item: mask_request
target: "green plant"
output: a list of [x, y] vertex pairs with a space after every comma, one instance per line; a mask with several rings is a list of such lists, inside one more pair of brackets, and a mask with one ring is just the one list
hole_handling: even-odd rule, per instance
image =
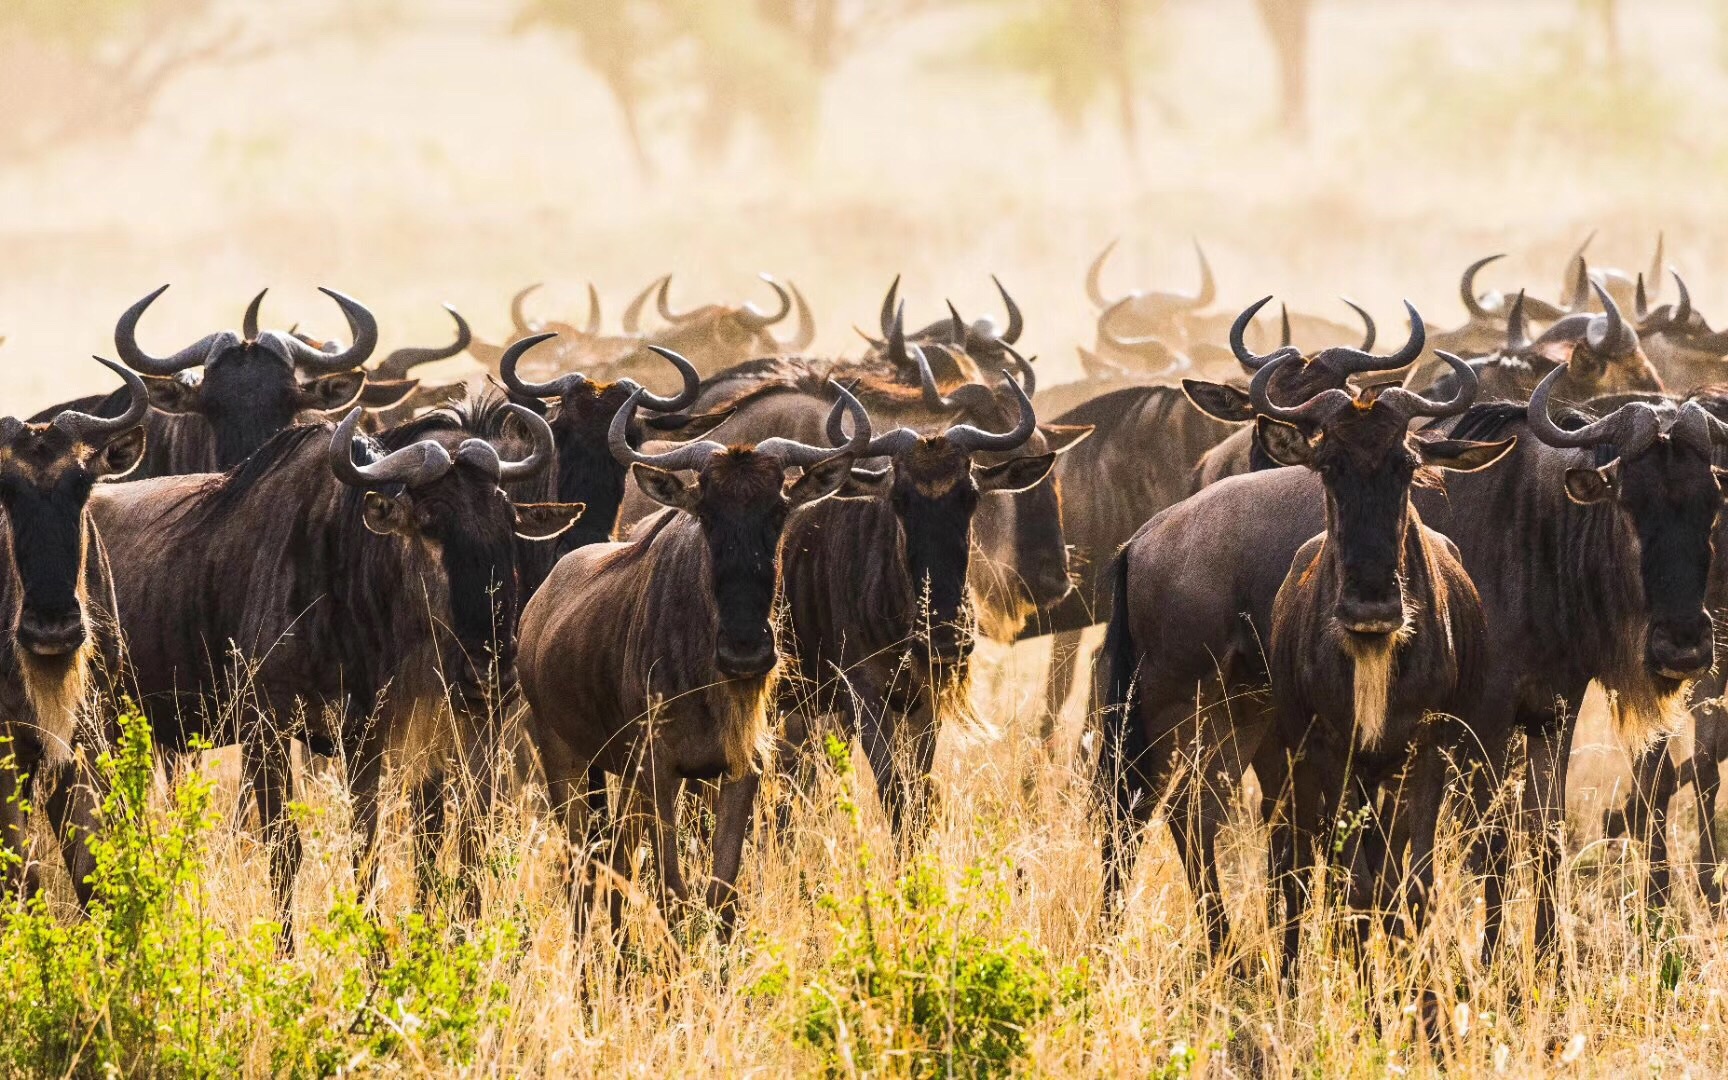
[[[800, 978], [782, 961], [752, 987], [754, 996], [775, 999], [793, 996], [793, 1038], [817, 1053], [828, 1073], [888, 1071], [916, 1076], [1005, 1074], [1024, 1053], [1030, 1029], [1051, 1014], [1058, 1003], [1084, 994], [1085, 967], [1060, 968], [1042, 947], [1004, 925], [1010, 898], [1007, 862], [967, 867], [956, 888], [935, 859], [921, 856], [886, 889], [868, 879], [869, 851], [859, 836], [856, 861], [860, 886], [848, 896], [837, 890], [823, 893], [817, 904], [832, 917], [835, 941], [815, 970]], [[851, 769], [848, 748], [830, 735], [828, 757], [846, 779]], [[843, 793], [842, 804], [857, 828], [857, 805]]]

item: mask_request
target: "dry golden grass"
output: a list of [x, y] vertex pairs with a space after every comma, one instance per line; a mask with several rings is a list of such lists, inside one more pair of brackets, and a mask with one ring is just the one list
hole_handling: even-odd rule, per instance
[[[311, 289], [325, 283], [361, 297], [379, 313], [387, 347], [445, 339], [441, 301], [454, 301], [489, 339], [504, 333], [507, 295], [528, 281], [547, 280], [540, 311], [579, 310], [586, 281], [600, 284], [609, 326], [642, 283], [673, 269], [679, 299], [744, 298], [762, 268], [797, 281], [816, 306], [822, 351], [851, 349], [850, 323], [869, 326], [887, 280], [903, 271], [917, 318], [935, 318], [947, 296], [968, 312], [995, 311], [987, 274], [998, 271], [1027, 310], [1030, 345], [1060, 372], [1092, 331], [1080, 275], [1103, 242], [1123, 234], [1106, 287], [1192, 287], [1190, 234], [1207, 243], [1226, 309], [1270, 292], [1324, 315], [1348, 292], [1389, 322], [1405, 295], [1440, 325], [1461, 320], [1453, 285], [1464, 263], [1496, 249], [1513, 253], [1483, 283], [1555, 294], [1564, 255], [1592, 228], [1597, 258], [1640, 269], [1660, 227], [1701, 308], [1720, 324], [1728, 294], [1728, 203], [1717, 180], [1728, 153], [1718, 122], [1728, 95], [1716, 6], [1703, 0], [1623, 4], [1628, 70], [1610, 85], [1596, 55], [1565, 53], [1572, 2], [1325, 3], [1316, 20], [1313, 138], [1293, 145], [1270, 132], [1271, 58], [1245, 1], [1167, 5], [1168, 65], [1151, 76], [1186, 118], [1178, 131], [1151, 126], [1131, 163], [1102, 126], [1066, 136], [1025, 88], [954, 68], [930, 42], [976, 28], [966, 11], [911, 25], [845, 66], [824, 89], [822, 131], [808, 161], [783, 163], [756, 139], [715, 167], [672, 160], [656, 185], [635, 176], [599, 86], [549, 37], [505, 37], [506, 11], [438, 0], [403, 31], [368, 44], [319, 40], [243, 68], [187, 76], [133, 141], [89, 147], [34, 165], [0, 164], [0, 393], [13, 413], [108, 384], [86, 353], [109, 351], [116, 313], [164, 280], [176, 283], [141, 330], [146, 348], [162, 349], [236, 322], [255, 289], [273, 284], [266, 321], [332, 335], [336, 312]], [[1579, 737], [1562, 904], [1563, 977], [1540, 972], [1528, 948], [1528, 881], [1513, 896], [1506, 954], [1492, 973], [1474, 965], [1479, 916], [1460, 878], [1457, 837], [1448, 842], [1434, 919], [1409, 954], [1378, 946], [1361, 974], [1316, 938], [1294, 997], [1205, 963], [1195, 907], [1162, 827], [1151, 832], [1122, 929], [1099, 928], [1096, 843], [1082, 775], [1044, 759], [1034, 737], [1043, 643], [987, 652], [976, 704], [992, 733], [944, 738], [937, 765], [943, 808], [924, 849], [951, 870], [1007, 858], [1015, 869], [1008, 921], [1063, 962], [1090, 961], [1088, 1009], [1063, 1010], [1034, 1032], [1022, 1069], [1040, 1075], [1143, 1075], [1178, 1043], [1197, 1050], [1200, 1075], [1715, 1075], [1724, 1069], [1728, 939], [1684, 881], [1666, 933], [1639, 930], [1640, 861], [1593, 839], [1602, 796], [1625, 770], [1599, 722]], [[506, 972], [510, 1017], [485, 1034], [473, 1072], [483, 1074], [783, 1075], [815, 1064], [788, 1036], [786, 1010], [745, 993], [774, 953], [809, 968], [833, 945], [829, 916], [812, 899], [826, 888], [854, 888], [856, 835], [829, 773], [781, 834], [766, 811], [744, 861], [742, 931], [727, 950], [700, 936], [679, 953], [646, 898], [630, 914], [634, 945], [622, 973], [601, 941], [572, 942], [549, 823], [526, 802], [496, 814], [487, 908], [529, 929], [526, 961]], [[270, 914], [265, 858], [246, 829], [219, 828], [208, 892], [213, 920], [239, 931]], [[298, 905], [316, 913], [349, 884], [345, 804], [338, 786], [316, 779], [307, 791], [309, 852]], [[1226, 893], [1248, 957], [1265, 966], [1260, 832], [1242, 829], [1229, 847]], [[406, 909], [413, 890], [401, 807], [390, 825], [384, 912]], [[1458, 1003], [1432, 1051], [1415, 1042], [1410, 1009], [1423, 985]], [[892, 849], [865, 780], [863, 837], [878, 854]], [[1677, 987], [1663, 989], [1664, 956], [1682, 958]]]

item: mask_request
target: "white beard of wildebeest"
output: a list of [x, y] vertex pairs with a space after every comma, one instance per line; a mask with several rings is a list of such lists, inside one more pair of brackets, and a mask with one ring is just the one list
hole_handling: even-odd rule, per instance
[[[7, 511], [9, 547], [15, 572], [7, 591], [16, 590], [11, 619], [14, 656], [35, 718], [41, 748], [49, 761], [62, 761], [69, 755], [77, 716], [87, 698], [93, 639], [87, 630], [88, 604], [84, 579], [89, 537], [83, 510], [94, 478], [78, 470], [66, 470], [49, 489], [0, 479], [0, 501]], [[33, 638], [46, 635], [42, 643]]]

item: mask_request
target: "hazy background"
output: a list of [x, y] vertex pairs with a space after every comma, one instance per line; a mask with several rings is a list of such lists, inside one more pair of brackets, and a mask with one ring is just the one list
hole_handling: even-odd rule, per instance
[[[659, 273], [676, 271], [673, 304], [766, 297], [753, 275], [764, 269], [798, 282], [814, 305], [822, 352], [852, 349], [894, 273], [905, 273], [914, 319], [936, 318], [948, 296], [970, 315], [999, 311], [987, 275], [998, 272], [1027, 309], [1029, 342], [1054, 367], [1072, 368], [1073, 347], [1093, 334], [1081, 275], [1102, 243], [1123, 236], [1104, 287], [1194, 288], [1191, 235], [1214, 257], [1223, 308], [1272, 292], [1319, 314], [1339, 315], [1333, 296], [1349, 292], [1392, 323], [1406, 294], [1439, 324], [1461, 320], [1453, 282], [1467, 260], [1501, 249], [1513, 255], [1481, 282], [1557, 294], [1564, 255], [1592, 228], [1594, 260], [1641, 269], [1660, 227], [1706, 315], [1724, 314], [1722, 166], [1728, 162], [1728, 5], [1719, 0], [1408, 0], [638, 0], [614, 5], [571, 0], [301, 0], [293, 5], [226, 0], [8, 0], [0, 6], [0, 335], [0, 392], [13, 412], [109, 381], [85, 356], [110, 349], [114, 317], [151, 287], [175, 284], [142, 327], [144, 345], [162, 351], [237, 321], [249, 296], [270, 285], [265, 322], [335, 335], [341, 324], [316, 284], [347, 290], [377, 311], [387, 346], [448, 338], [440, 302], [454, 302], [488, 339], [504, 334], [510, 292], [543, 279], [535, 314], [580, 316], [587, 281], [599, 286], [611, 330], [628, 298]], [[1265, 11], [1308, 30], [1306, 116], [1288, 114]]]

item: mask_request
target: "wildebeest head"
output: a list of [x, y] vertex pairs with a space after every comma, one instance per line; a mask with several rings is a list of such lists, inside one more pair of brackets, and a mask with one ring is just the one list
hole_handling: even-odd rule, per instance
[[589, 507], [581, 525], [558, 541], [563, 550], [609, 539], [623, 497], [626, 467], [612, 456], [608, 435], [613, 419], [638, 390], [637, 406], [652, 415], [631, 418], [626, 431], [629, 446], [640, 447], [645, 440], [684, 440], [706, 434], [730, 415], [731, 409], [696, 416], [684, 412], [700, 393], [700, 375], [682, 355], [653, 345], [649, 348], [672, 364], [684, 381], [680, 393], [669, 397], [653, 394], [629, 378], [611, 382], [595, 380], [580, 372], [563, 374], [545, 382], [531, 382], [519, 376], [518, 365], [525, 353], [556, 335], [548, 333], [527, 337], [509, 347], [500, 362], [501, 380], [513, 399], [536, 411], [545, 411], [557, 445], [559, 498], [564, 501], [581, 502]]
[[[900, 276], [896, 275], [885, 297], [879, 314], [880, 339], [865, 336], [874, 356], [887, 360], [902, 381], [915, 384], [917, 377], [916, 365], [904, 345], [945, 345], [968, 361], [956, 371], [954, 381], [974, 380], [982, 373], [996, 373], [1014, 365], [1009, 352], [1018, 342], [1024, 327], [1023, 315], [1016, 302], [994, 274], [991, 279], [1002, 299], [1006, 313], [1006, 326], [999, 328], [993, 319], [985, 316], [968, 324], [950, 302], [949, 318], [933, 322], [909, 335], [904, 329], [904, 301], [897, 299]], [[937, 372], [939, 379], [947, 383], [943, 372]]]
[[[325, 352], [288, 333], [257, 330], [257, 313], [262, 293], [249, 305], [241, 336], [229, 330], [211, 334], [164, 359], [146, 354], [136, 341], [136, 324], [152, 302], [168, 288], [166, 284], [127, 309], [116, 326], [115, 343], [122, 362], [147, 378], [151, 406], [165, 413], [197, 414], [210, 426], [216, 469], [231, 468], [305, 412], [330, 413], [346, 408], [360, 396], [367, 375], [360, 368], [376, 347], [378, 336], [375, 318], [357, 301], [328, 289], [320, 289], [338, 303], [352, 331], [353, 342], [347, 350]], [[302, 382], [299, 372], [311, 376]]]
[[1433, 333], [1431, 343], [1436, 348], [1468, 357], [1485, 356], [1500, 350], [1508, 335], [1508, 324], [1516, 303], [1523, 318], [1545, 324], [1555, 322], [1576, 310], [1582, 310], [1588, 296], [1587, 279], [1580, 278], [1575, 284], [1570, 305], [1562, 307], [1518, 293], [1517, 300], [1496, 290], [1477, 293], [1475, 285], [1476, 274], [1489, 264], [1505, 258], [1505, 254], [1495, 254], [1477, 260], [1466, 267], [1459, 280], [1459, 296], [1469, 316], [1465, 324], [1453, 330]]
[[1325, 389], [1290, 407], [1277, 404], [1268, 397], [1279, 366], [1296, 362], [1295, 355], [1280, 356], [1257, 372], [1251, 387], [1263, 446], [1279, 464], [1308, 466], [1321, 476], [1327, 499], [1327, 539], [1323, 557], [1331, 560], [1338, 584], [1333, 615], [1339, 628], [1354, 640], [1397, 634], [1405, 628], [1410, 606], [1404, 594], [1403, 554], [1410, 524], [1409, 489], [1419, 467], [1475, 472], [1501, 459], [1514, 446], [1515, 438], [1493, 443], [1416, 437], [1409, 431], [1411, 419], [1459, 415], [1473, 402], [1479, 385], [1473, 368], [1451, 353], [1439, 354], [1458, 376], [1452, 397], [1438, 401], [1398, 387], [1361, 391]]
[[1637, 280], [1635, 306], [1640, 342], [1653, 365], [1671, 385], [1688, 388], [1713, 383], [1721, 379], [1725, 369], [1723, 358], [1728, 355], [1728, 332], [1714, 332], [1701, 313], [1694, 308], [1688, 288], [1677, 272], [1671, 271], [1677, 290], [1677, 301], [1650, 310], [1642, 274]]
[[[1040, 437], [1035, 411], [1024, 387], [1005, 372], [1004, 381], [1018, 414], [1009, 430], [997, 434], [963, 422], [933, 434], [902, 427], [871, 439], [859, 458], [888, 458], [888, 465], [877, 470], [853, 469], [849, 492], [886, 497], [899, 522], [907, 577], [928, 620], [927, 645], [931, 659], [948, 663], [962, 658], [971, 647], [971, 636], [964, 632], [966, 587], [975, 513], [983, 496], [1028, 493], [1044, 483], [1055, 461], [1056, 450], [1026, 454], [1027, 444]], [[1022, 550], [1053, 546], [1059, 560], [1050, 567], [1022, 567], [1022, 578], [1060, 578], [1060, 584], [1044, 586], [1058, 600], [1071, 588], [1060, 533], [1060, 504], [1051, 490], [1049, 504], [1031, 510], [1018, 506], [1013, 517], [1017, 530], [1040, 535], [1054, 529], [1057, 542], [1051, 546], [1018, 534], [1014, 540]], [[843, 436], [838, 413], [830, 415], [829, 440], [838, 443]], [[1064, 445], [1075, 445], [1092, 429], [1088, 426]], [[944, 398], [943, 406], [951, 411], [958, 403]], [[989, 392], [976, 384], [961, 390]]]
[[1669, 690], [1708, 671], [1713, 662], [1713, 627], [1706, 609], [1706, 587], [1711, 567], [1714, 524], [1723, 502], [1720, 472], [1712, 466], [1713, 451], [1728, 444], [1728, 427], [1693, 400], [1669, 411], [1639, 400], [1623, 404], [1608, 416], [1569, 430], [1554, 422], [1548, 404], [1563, 373], [1558, 369], [1543, 379], [1530, 399], [1528, 427], [1539, 440], [1551, 446], [1595, 449], [1600, 465], [1567, 469], [1565, 476], [1567, 496], [1577, 503], [1613, 506], [1629, 536], [1635, 538], [1646, 628], [1642, 644], [1644, 664], [1657, 684]]
[[1596, 315], [1582, 312], [1564, 316], [1529, 345], [1528, 353], [1541, 361], [1558, 365], [1563, 372], [1559, 391], [1565, 400], [1580, 401], [1607, 394], [1662, 390], [1664, 384], [1641, 347], [1637, 331], [1623, 316], [1614, 298], [1598, 282], [1589, 283], [1604, 310]]
[[[672, 310], [669, 300], [671, 274], [661, 278], [655, 293], [656, 308], [666, 326], [645, 336], [645, 341], [694, 357], [698, 368], [711, 372], [755, 357], [797, 354], [807, 348], [814, 339], [815, 327], [807, 304], [794, 285], [790, 292], [766, 273], [759, 277], [777, 294], [780, 309], [769, 314], [750, 301], [737, 306], [709, 304], [682, 313]], [[776, 338], [771, 328], [786, 319], [796, 307], [800, 324], [792, 339], [783, 342]]]
[[0, 421], [0, 506], [5, 509], [7, 542], [18, 605], [10, 614], [14, 652], [39, 719], [60, 721], [82, 699], [84, 666], [89, 636], [85, 573], [89, 533], [84, 512], [93, 485], [101, 478], [122, 476], [136, 466], [143, 453], [148, 393], [142, 378], [122, 366], [97, 358], [124, 379], [130, 392], [130, 405], [121, 415], [107, 420], [69, 409], [42, 423], [28, 423], [9, 416]]
[[[770, 617], [778, 585], [778, 545], [788, 514], [795, 508], [833, 495], [845, 483], [853, 461], [870, 442], [870, 423], [861, 403], [839, 386], [834, 423], [842, 410], [852, 411], [855, 428], [852, 438], [840, 449], [811, 446], [789, 439], [771, 438], [752, 446], [726, 446], [706, 439], [660, 454], [644, 454], [630, 444], [629, 431], [637, 405], [647, 392], [637, 386], [612, 418], [608, 434], [610, 451], [619, 462], [629, 466], [638, 485], [654, 501], [695, 518], [706, 542], [711, 596], [707, 599], [716, 620], [714, 666], [726, 678], [757, 678], [772, 672], [778, 660]], [[804, 471], [795, 481], [787, 482], [786, 472], [796, 466]], [[704, 598], [691, 597], [693, 618]], [[695, 471], [693, 481], [679, 477], [678, 471]]]
[[[483, 701], [492, 685], [508, 691], [513, 674], [520, 595], [514, 539], [547, 540], [567, 530], [583, 512], [583, 506], [563, 503], [513, 504], [500, 485], [533, 477], [551, 464], [555, 453], [551, 431], [540, 416], [515, 404], [505, 406], [528, 430], [532, 449], [525, 460], [502, 460], [491, 442], [457, 432], [439, 432], [398, 447], [387, 432], [381, 448], [364, 439], [357, 446], [371, 461], [355, 461], [356, 433], [363, 410], [353, 409], [335, 430], [330, 447], [330, 464], [335, 477], [361, 494], [363, 523], [371, 532], [419, 546], [443, 568], [448, 610], [427, 613], [441, 629], [439, 655], [453, 699], [469, 705]], [[415, 597], [405, 602], [437, 602], [439, 589], [429, 587], [425, 600]]]
[[[1362, 312], [1368, 328], [1362, 348], [1334, 347], [1306, 356], [1288, 345], [1266, 355], [1257, 355], [1247, 348], [1243, 334], [1259, 310], [1272, 299], [1269, 295], [1244, 310], [1236, 319], [1230, 333], [1231, 349], [1239, 363], [1258, 379], [1261, 373], [1271, 371], [1267, 393], [1283, 400], [1306, 401], [1328, 390], [1345, 392], [1351, 378], [1377, 372], [1392, 372], [1407, 366], [1421, 356], [1426, 344], [1426, 327], [1419, 313], [1406, 301], [1412, 331], [1403, 347], [1388, 356], [1376, 356], [1367, 351], [1375, 342], [1374, 323]], [[1253, 420], [1258, 412], [1249, 392], [1230, 384], [1184, 379], [1182, 389], [1197, 409], [1217, 419], [1236, 424]], [[1257, 431], [1253, 455], [1256, 469], [1267, 465], [1265, 449]]]
[[1105, 315], [1111, 315], [1118, 333], [1136, 336], [1150, 336], [1179, 341], [1185, 336], [1184, 317], [1210, 305], [1216, 299], [1216, 287], [1209, 261], [1196, 240], [1195, 249], [1200, 268], [1201, 279], [1198, 291], [1192, 295], [1155, 291], [1133, 292], [1114, 298], [1108, 297], [1101, 288], [1100, 277], [1104, 263], [1119, 241], [1112, 240], [1099, 254], [1088, 268], [1085, 283], [1088, 296], [1100, 312], [1100, 343], [1104, 341]]
[[[1623, 308], [1633, 305], [1636, 289], [1634, 276], [1624, 270], [1603, 267], [1589, 268], [1586, 262], [1586, 251], [1596, 236], [1593, 230], [1580, 244], [1566, 262], [1562, 280], [1563, 293], [1569, 289], [1577, 299], [1570, 309], [1575, 312], [1586, 311], [1590, 295], [1584, 291], [1581, 282], [1586, 281], [1603, 289]], [[1648, 275], [1653, 289], [1660, 289], [1660, 276], [1664, 261], [1664, 236], [1659, 231]]]

